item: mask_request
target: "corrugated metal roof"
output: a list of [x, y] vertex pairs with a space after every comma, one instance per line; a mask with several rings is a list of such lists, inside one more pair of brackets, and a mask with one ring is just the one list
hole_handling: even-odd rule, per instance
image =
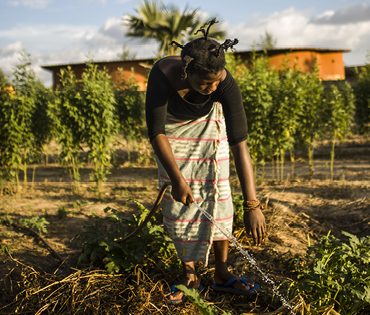
[[243, 51], [236, 51], [235, 54], [242, 54], [263, 53], [265, 52], [270, 53], [276, 53], [297, 52], [306, 51], [319, 52], [324, 52], [322, 53], [329, 52], [327, 53], [334, 52], [349, 52], [352, 50], [348, 49], [336, 49], [326, 48], [306, 47], [287, 47], [285, 48], [277, 48], [266, 50]]
[[[286, 48], [276, 48], [268, 50], [261, 50], [239, 51], [235, 51], [234, 54], [239, 55], [249, 55], [253, 53], [260, 54], [264, 53], [271, 54], [283, 53], [294, 52], [308, 51], [325, 53], [336, 52], [350, 52], [350, 49], [336, 49], [326, 48], [304, 47], [288, 47]], [[147, 58], [145, 59], [139, 59], [121, 60], [99, 61], [90, 61], [94, 64], [104, 64], [114, 63], [137, 62], [141, 63], [148, 62], [152, 62], [157, 58]], [[89, 61], [84, 62], [64, 64], [48, 65], [41, 66], [47, 70], [52, 70], [56, 68], [71, 66], [81, 66], [86, 65]]]
[[82, 66], [87, 64], [88, 63], [92, 63], [97, 65], [101, 64], [102, 65], [104, 64], [117, 63], [134, 62], [139, 63], [152, 62], [156, 59], [154, 58], [147, 58], [145, 59], [140, 59], [124, 60], [120, 60], [100, 61], [89, 61], [76, 63], [60, 64], [50, 65], [46, 65], [40, 66], [44, 69], [48, 70], [52, 70], [55, 68], [60, 68], [70, 66]]

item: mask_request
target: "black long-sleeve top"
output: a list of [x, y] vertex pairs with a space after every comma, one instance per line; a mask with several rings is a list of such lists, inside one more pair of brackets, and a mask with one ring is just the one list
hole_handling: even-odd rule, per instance
[[212, 109], [213, 103], [217, 101], [222, 104], [223, 111], [225, 118], [228, 141], [230, 145], [236, 144], [246, 139], [248, 133], [247, 126], [247, 121], [242, 102], [241, 92], [230, 72], [226, 70], [227, 72], [226, 78], [220, 83], [215, 91], [209, 95], [203, 103], [193, 103], [183, 98], [179, 94], [174, 88], [170, 81], [160, 69], [157, 61], [154, 65], [149, 75], [146, 96], [146, 119], [149, 137], [152, 141], [157, 134], [165, 134], [165, 124], [167, 111], [179, 119], [195, 119], [204, 116]]

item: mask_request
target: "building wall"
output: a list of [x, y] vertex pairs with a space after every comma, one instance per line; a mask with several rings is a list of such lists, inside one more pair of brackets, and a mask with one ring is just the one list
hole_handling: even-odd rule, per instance
[[150, 65], [142, 65], [133, 61], [129, 61], [131, 62], [119, 63], [120, 62], [106, 64], [105, 66], [112, 77], [113, 82], [114, 82], [119, 86], [122, 82], [130, 79], [134, 79], [137, 83], [141, 91], [145, 91], [146, 89], [147, 78], [150, 70]]
[[338, 52], [332, 53], [334, 52], [329, 52], [325, 53], [321, 53], [318, 58], [320, 66], [320, 77], [325, 80], [344, 80], [345, 78], [345, 67], [343, 59], [343, 54]]
[[269, 63], [272, 67], [276, 69], [280, 69], [286, 67], [292, 68], [294, 67], [300, 71], [305, 72], [312, 72], [314, 66], [316, 55], [314, 52], [307, 51], [305, 52], [300, 52], [280, 53], [269, 56]]
[[319, 76], [321, 80], [344, 80], [345, 78], [344, 64], [342, 54], [341, 52], [332, 52], [328, 53], [326, 52], [304, 51], [297, 52], [291, 52], [282, 54], [278, 54], [269, 56], [269, 62], [274, 68], [279, 69], [285, 66], [291, 67], [295, 67], [302, 72], [309, 73], [313, 71], [315, 66], [315, 61], [317, 61], [318, 68], [319, 72]]
[[[113, 81], [117, 84], [118, 88], [123, 82], [133, 78], [139, 86], [139, 90], [144, 91], [146, 90], [147, 77], [149, 73], [151, 66], [150, 64], [144, 62], [142, 63], [134, 61], [129, 61], [121, 62], [117, 62], [101, 63], [97, 63], [98, 69], [106, 69], [111, 76]], [[53, 88], [56, 88], [60, 83], [59, 73], [62, 68], [66, 68], [68, 66], [56, 66], [51, 69], [53, 76]], [[85, 64], [75, 64], [70, 66], [73, 71], [78, 79], [80, 79], [84, 70], [86, 66]]]
[[[342, 51], [311, 50], [296, 50], [270, 51], [268, 56], [269, 62], [274, 68], [279, 69], [285, 66], [290, 67], [294, 67], [303, 72], [312, 72], [316, 61], [317, 61], [319, 72], [319, 76], [321, 80], [345, 80], [345, 70]], [[148, 59], [146, 60], [123, 61], [111, 62], [102, 62], [96, 63], [100, 69], [106, 68], [112, 77], [113, 81], [119, 86], [122, 81], [127, 80], [131, 78], [135, 79], [141, 91], [146, 91], [146, 86], [147, 78], [154, 59]], [[53, 88], [59, 85], [59, 72], [61, 68], [66, 68], [67, 65], [56, 66], [44, 67], [53, 73]], [[71, 67], [76, 74], [77, 78], [80, 78], [85, 68], [86, 64], [72, 64]], [[248, 64], [252, 56], [251, 52], [237, 52], [235, 54]]]

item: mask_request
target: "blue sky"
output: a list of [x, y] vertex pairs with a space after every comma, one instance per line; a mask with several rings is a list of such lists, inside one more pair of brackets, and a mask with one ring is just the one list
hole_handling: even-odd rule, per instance
[[[41, 69], [39, 65], [86, 61], [90, 59], [99, 60], [115, 60], [126, 46], [137, 58], [154, 56], [157, 48], [154, 42], [143, 42], [126, 38], [124, 34], [126, 28], [123, 22], [124, 15], [135, 14], [135, 9], [143, 2], [140, 0], [0, 0], [0, 68], [7, 73], [10, 73], [19, 60], [20, 52], [24, 50], [31, 54], [34, 68], [37, 74], [46, 84], [50, 84], [51, 78], [49, 73]], [[162, 0], [166, 4], [173, 4], [180, 8], [197, 8], [203, 16], [217, 16], [230, 38], [237, 37], [240, 41], [236, 50], [249, 50], [263, 35], [265, 31], [270, 32], [277, 41], [277, 47], [307, 47], [352, 49], [344, 55], [344, 60], [347, 65], [356, 65], [365, 63], [370, 49], [370, 0], [320, 0], [302, 1], [280, 0], [186, 0], [170, 1]]]

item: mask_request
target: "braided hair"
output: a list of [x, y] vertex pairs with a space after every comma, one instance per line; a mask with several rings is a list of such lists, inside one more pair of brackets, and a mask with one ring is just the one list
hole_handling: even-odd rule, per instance
[[227, 39], [221, 44], [215, 40], [208, 37], [208, 35], [210, 28], [213, 24], [218, 23], [216, 19], [212, 19], [195, 32], [195, 34], [202, 33], [203, 37], [195, 39], [183, 45], [180, 44], [173, 40], [171, 44], [175, 45], [181, 49], [181, 58], [183, 62], [184, 70], [183, 78], [186, 78], [188, 72], [195, 73], [216, 73], [220, 71], [224, 68], [226, 63], [225, 58], [225, 51], [231, 48], [238, 43], [238, 39], [230, 40], [232, 39]]

